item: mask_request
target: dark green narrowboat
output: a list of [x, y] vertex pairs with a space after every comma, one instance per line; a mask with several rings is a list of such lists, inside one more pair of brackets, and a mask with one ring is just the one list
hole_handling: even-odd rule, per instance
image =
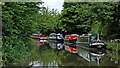
[[79, 36], [77, 42], [75, 43], [80, 45], [87, 46], [91, 46], [89, 47], [95, 46], [99, 47], [99, 48], [107, 46], [104, 44], [103, 37], [99, 34], [86, 34], [88, 35], [84, 34]]

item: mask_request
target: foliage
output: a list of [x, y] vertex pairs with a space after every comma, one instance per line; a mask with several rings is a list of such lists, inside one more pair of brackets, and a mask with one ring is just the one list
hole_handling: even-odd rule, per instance
[[61, 18], [61, 24], [62, 24], [64, 29], [66, 33], [75, 33], [79, 34], [88, 33], [98, 33], [103, 35], [105, 39], [110, 39], [119, 38], [119, 32], [120, 28], [118, 27], [120, 27], [119, 22], [119, 15], [117, 13], [119, 12], [118, 7], [119, 3], [117, 2], [99, 2], [101, 3], [93, 2], [64, 2], [63, 8], [64, 7]]
[[62, 13], [58, 13], [57, 10], [53, 9], [54, 10], [49, 11], [49, 9], [45, 7], [41, 7], [37, 6], [42, 4], [42, 2], [37, 3], [33, 2], [2, 2], [2, 23], [3, 21], [2, 31], [3, 39], [2, 37], [3, 44], [2, 48], [3, 62], [4, 65], [8, 65], [10, 63], [18, 62], [22, 59], [29, 55], [29, 53], [28, 53], [32, 48], [32, 39], [30, 38], [33, 32], [34, 33], [39, 33], [47, 35], [54, 32], [55, 33], [71, 34], [75, 33], [79, 34], [88, 33], [93, 33], [91, 34], [97, 33], [102, 34], [106, 40], [111, 39], [120, 38], [120, 18], [119, 20], [120, 15], [120, 13], [119, 15], [120, 10], [118, 6], [120, 6], [120, 2], [103, 2], [99, 3], [95, 2], [64, 2], [63, 9]]
[[39, 16], [38, 27], [40, 28], [38, 28], [41, 33], [48, 35], [53, 32], [58, 32], [56, 31], [60, 28], [58, 28], [59, 20], [58, 20], [60, 16], [60, 14], [56, 11], [58, 10], [53, 9], [50, 11], [49, 12], [48, 8], [43, 8], [40, 12], [40, 18]]
[[38, 13], [39, 8], [40, 9], [36, 4], [43, 4], [40, 2], [41, 3], [37, 3], [21, 2], [20, 3], [14, 2], [5, 2], [2, 7], [3, 8], [2, 10], [2, 14], [3, 20], [2, 18], [3, 24], [2, 31], [3, 39], [2, 37], [3, 44], [2, 48], [3, 60], [3, 65], [9, 65], [7, 64], [17, 62], [21, 59], [25, 58], [28, 54], [28, 50], [31, 45], [30, 42], [31, 44], [31, 39], [30, 37], [32, 33], [33, 33], [36, 28], [34, 28], [35, 26], [35, 21], [32, 19], [35, 19], [31, 16], [33, 15], [34, 17], [34, 14]]

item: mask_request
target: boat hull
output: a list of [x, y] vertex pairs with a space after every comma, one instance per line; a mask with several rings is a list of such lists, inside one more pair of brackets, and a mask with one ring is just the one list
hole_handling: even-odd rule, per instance
[[76, 43], [77, 39], [73, 39], [75, 40], [64, 40], [65, 43]]
[[92, 47], [103, 48], [107, 46], [103, 43], [94, 43], [90, 44], [89, 42], [76, 42], [77, 45], [80, 46]]
[[64, 42], [64, 39], [49, 39], [49, 41], [56, 42]]

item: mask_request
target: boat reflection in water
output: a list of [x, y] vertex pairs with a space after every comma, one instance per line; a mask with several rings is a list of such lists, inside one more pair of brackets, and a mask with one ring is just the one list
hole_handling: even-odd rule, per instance
[[35, 41], [38, 45], [42, 45], [46, 44], [46, 40], [35, 40]]
[[84, 48], [77, 46], [76, 45], [76, 49], [78, 49], [79, 50], [78, 55], [82, 57], [86, 60], [90, 62], [97, 63], [99, 65], [102, 60], [103, 60], [105, 53], [105, 49], [101, 49], [93, 48]]
[[74, 45], [64, 45], [64, 49], [67, 51], [71, 52], [72, 53], [78, 53], [78, 49], [75, 48], [77, 47], [73, 44]]
[[46, 44], [46, 40], [40, 40], [40, 44], [43, 44], [41, 45]]
[[59, 50], [62, 50], [63, 48], [64, 43], [63, 45], [63, 43], [55, 42], [49, 42], [49, 46], [52, 48]]
[[102, 60], [103, 60], [105, 53], [105, 49], [104, 49], [90, 48], [77, 46], [75, 45], [64, 45], [64, 49], [67, 51], [71, 52], [72, 53], [76, 53], [77, 54], [86, 60], [90, 62], [97, 63], [99, 65]]

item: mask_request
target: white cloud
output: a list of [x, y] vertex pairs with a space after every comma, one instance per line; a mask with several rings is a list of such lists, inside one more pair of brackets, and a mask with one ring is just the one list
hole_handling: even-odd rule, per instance
[[62, 6], [64, 2], [64, 0], [41, 0], [46, 3], [43, 3], [44, 6], [49, 8], [50, 10], [54, 8], [55, 9], [57, 9], [60, 13], [63, 8]]

